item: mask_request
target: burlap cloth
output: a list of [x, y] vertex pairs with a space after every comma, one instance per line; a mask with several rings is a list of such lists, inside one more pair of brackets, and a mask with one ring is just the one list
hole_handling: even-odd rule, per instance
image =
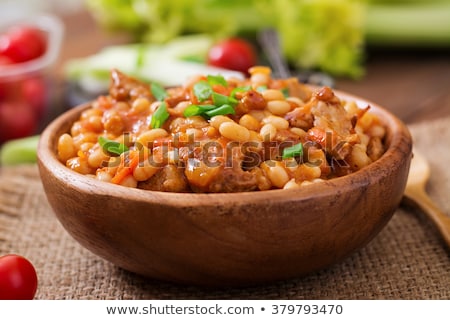
[[[388, 224], [372, 242], [340, 263], [302, 278], [260, 286], [241, 288], [210, 289], [173, 285], [143, 278], [121, 269], [87, 251], [69, 236], [56, 219], [48, 204], [40, 182], [36, 166], [23, 166], [12, 168], [2, 168], [0, 179], [0, 254], [17, 253], [29, 258], [38, 270], [39, 282], [36, 299], [450, 299], [450, 252], [433, 227], [419, 210], [409, 207], [401, 206]], [[432, 175], [428, 190], [432, 198], [443, 211], [450, 214], [450, 171], [450, 117], [438, 120], [410, 125], [416, 146], [430, 161], [432, 168]]]

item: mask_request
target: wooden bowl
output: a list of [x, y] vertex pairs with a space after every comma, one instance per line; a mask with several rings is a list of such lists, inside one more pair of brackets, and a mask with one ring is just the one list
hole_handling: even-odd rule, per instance
[[186, 284], [220, 286], [257, 284], [301, 276], [337, 262], [367, 244], [387, 224], [400, 202], [405, 188], [412, 151], [411, 137], [405, 125], [393, 115], [381, 107], [357, 97], [335, 90], [338, 97], [355, 100], [361, 107], [371, 104], [371, 112], [378, 114], [387, 128], [387, 150], [381, 158], [356, 173], [292, 190], [276, 190], [221, 194], [184, 194], [149, 191], [125, 187], [99, 181], [72, 171], [64, 166], [56, 157], [57, 138], [68, 131], [72, 124], [89, 105], [80, 106], [65, 113], [51, 123], [42, 134], [38, 150], [38, 158], [41, 177], [48, 200], [62, 225], [80, 244], [99, 256], [124, 269], [152, 278]]

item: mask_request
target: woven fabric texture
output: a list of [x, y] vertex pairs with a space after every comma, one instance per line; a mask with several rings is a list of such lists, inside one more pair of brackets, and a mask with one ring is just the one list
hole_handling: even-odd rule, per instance
[[[39, 177], [38, 168], [34, 165], [0, 168], [0, 254], [15, 253], [25, 256], [35, 265], [40, 280], [36, 299], [396, 299], [450, 299], [450, 250], [424, 215], [417, 209], [402, 205], [384, 229], [365, 247], [338, 264], [302, 278], [259, 286], [240, 288], [201, 288], [190, 286], [183, 286], [146, 279], [121, 269], [89, 252], [72, 239], [56, 219], [46, 199]], [[450, 173], [448, 169], [450, 162], [450, 117], [429, 122], [418, 123], [410, 126], [416, 147], [430, 162], [432, 174], [428, 189], [431, 197], [445, 213], [450, 214]]]

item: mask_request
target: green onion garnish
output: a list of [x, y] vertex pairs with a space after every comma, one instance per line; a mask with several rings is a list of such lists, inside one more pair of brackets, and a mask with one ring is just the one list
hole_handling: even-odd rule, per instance
[[228, 86], [228, 84], [225, 78], [221, 75], [209, 75], [208, 74], [207, 79], [208, 84], [213, 85], [218, 84], [223, 86], [226, 87]]
[[284, 149], [282, 155], [282, 159], [291, 158], [304, 155], [303, 154], [303, 147], [302, 143], [298, 143], [298, 144], [288, 147]]
[[163, 102], [156, 110], [153, 114], [151, 118], [151, 126], [153, 129], [162, 127], [162, 126], [167, 119], [168, 119], [170, 115], [167, 110], [167, 106], [165, 102]]
[[[199, 101], [202, 102], [211, 98], [213, 105], [209, 104], [203, 105], [190, 105], [184, 110], [183, 115], [186, 117], [201, 115], [208, 118], [219, 115], [235, 114], [234, 106], [240, 102], [233, 96], [229, 96], [218, 93], [214, 91], [212, 86], [217, 84], [219, 85], [228, 86], [228, 84], [223, 76], [219, 75], [215, 76], [209, 75], [207, 77], [207, 81], [200, 81], [195, 84], [193, 88], [194, 94]], [[236, 88], [234, 92], [238, 90], [244, 91], [248, 87], [238, 89]]]
[[116, 142], [118, 141], [111, 140], [101, 136], [99, 136], [98, 141], [99, 144], [105, 152], [109, 154], [118, 156], [127, 151], [128, 151], [128, 147], [122, 143]]
[[284, 88], [280, 90], [283, 94], [285, 98], [289, 97], [289, 90], [288, 88]]
[[185, 117], [189, 117], [194, 116], [201, 115], [210, 110], [217, 108], [215, 105], [190, 105], [184, 110], [183, 114]]
[[213, 92], [213, 90], [210, 84], [205, 81], [200, 81], [195, 84], [193, 88], [194, 92], [194, 94], [200, 102], [204, 101], [208, 99], [209, 99]]
[[221, 106], [205, 112], [205, 115], [209, 116], [207, 117], [212, 117], [218, 115], [222, 115], [235, 114], [235, 110], [232, 106], [228, 104], [225, 104]]
[[252, 87], [250, 86], [244, 86], [242, 87], [237, 87], [232, 90], [230, 94], [230, 97], [235, 98], [236, 98], [236, 93], [241, 92], [246, 92], [252, 89]]
[[160, 85], [156, 83], [152, 83], [151, 86], [151, 92], [155, 99], [159, 101], [163, 101], [167, 96], [168, 95], [165, 89]]
[[214, 92], [212, 94], [212, 99], [215, 106], [219, 107], [226, 104], [235, 105], [238, 103], [238, 102], [239, 101], [234, 98], [221, 94]]

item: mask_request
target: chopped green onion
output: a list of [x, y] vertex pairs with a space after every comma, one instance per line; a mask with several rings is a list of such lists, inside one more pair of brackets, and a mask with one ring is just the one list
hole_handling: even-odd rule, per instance
[[302, 156], [303, 154], [303, 147], [302, 143], [298, 143], [298, 144], [288, 147], [284, 149], [282, 155], [282, 159], [291, 158], [298, 156]]
[[285, 98], [289, 97], [289, 90], [288, 88], [284, 88], [280, 90], [283, 94]]
[[151, 126], [153, 129], [162, 127], [162, 126], [167, 119], [168, 119], [170, 115], [167, 110], [167, 106], [165, 102], [163, 102], [156, 110], [153, 114], [151, 118]]
[[226, 87], [228, 86], [228, 84], [225, 78], [221, 75], [209, 75], [208, 74], [207, 79], [208, 84], [213, 85], [218, 84], [223, 86]]
[[[194, 94], [199, 101], [202, 102], [208, 99], [212, 99], [213, 105], [208, 104], [204, 105], [190, 105], [184, 110], [183, 115], [186, 117], [201, 115], [207, 118], [217, 115], [235, 114], [235, 111], [233, 107], [239, 102], [235, 97], [221, 94], [213, 91], [212, 85], [219, 84], [219, 85], [228, 86], [228, 84], [223, 76], [219, 75], [217, 76], [207, 75], [207, 81], [201, 81], [196, 83], [193, 88]], [[240, 90], [244, 91], [246, 89], [242, 88]]]
[[193, 88], [194, 92], [194, 94], [200, 102], [204, 101], [208, 99], [209, 99], [213, 92], [213, 90], [210, 84], [205, 81], [200, 81], [195, 84]]
[[217, 108], [215, 105], [190, 105], [184, 110], [183, 114], [185, 117], [189, 117], [203, 114], [207, 111]]
[[245, 86], [241, 87], [237, 87], [232, 90], [230, 94], [230, 97], [235, 98], [236, 98], [236, 93], [241, 92], [245, 92], [251, 90], [251, 86]]
[[214, 92], [212, 94], [212, 98], [214, 105], [218, 106], [219, 107], [225, 104], [235, 105], [239, 102], [234, 98], [221, 94]]
[[152, 83], [151, 86], [151, 90], [152, 94], [155, 98], [155, 99], [159, 101], [163, 101], [167, 96], [168, 95], [165, 89], [160, 85], [156, 83]]
[[98, 141], [99, 144], [106, 153], [118, 156], [127, 151], [128, 151], [128, 147], [122, 143], [116, 142], [118, 141], [111, 140], [101, 136], [99, 136]]
[[232, 105], [227, 104], [225, 104], [221, 106], [205, 112], [205, 116], [206, 115], [209, 117], [217, 116], [218, 115], [222, 115], [235, 114], [235, 110]]

